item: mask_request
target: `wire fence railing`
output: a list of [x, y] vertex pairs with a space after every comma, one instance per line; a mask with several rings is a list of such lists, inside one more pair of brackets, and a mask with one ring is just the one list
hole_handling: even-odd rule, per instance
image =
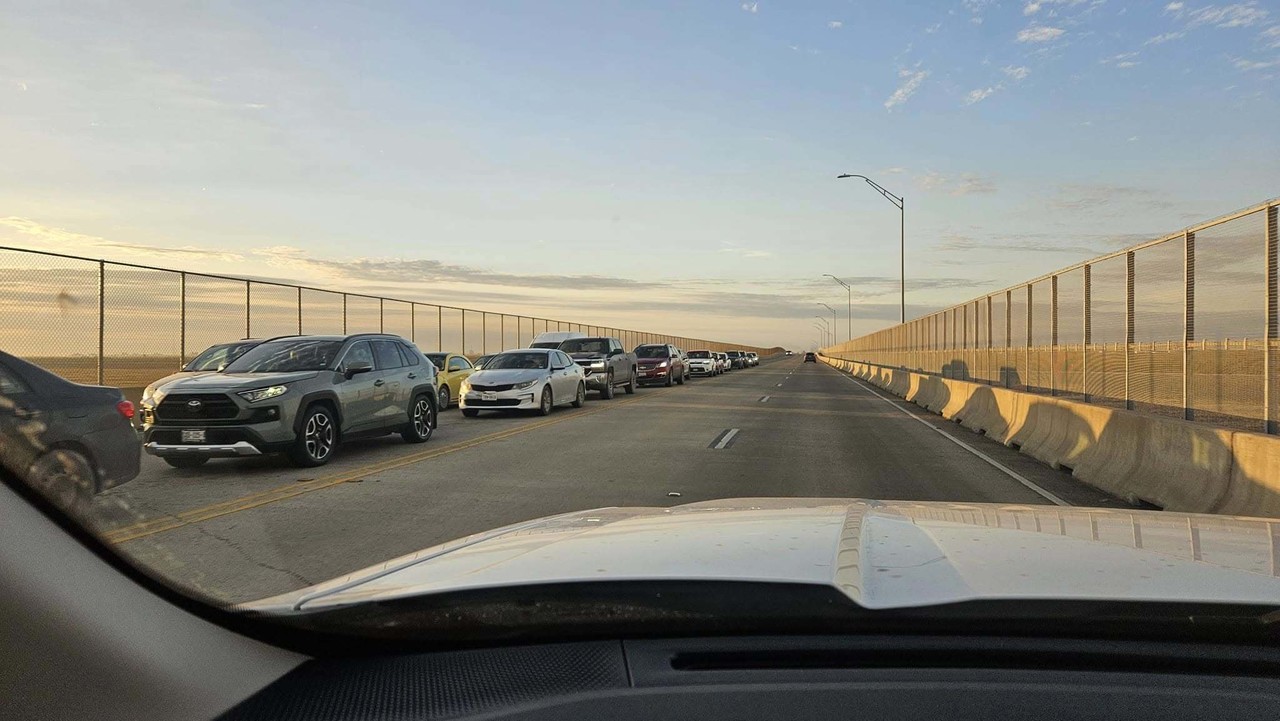
[[1277, 336], [1277, 199], [1141, 244], [825, 349], [825, 356], [906, 369], [1247, 430], [1276, 433], [1280, 416], [1280, 341]]
[[237, 339], [298, 334], [395, 333], [413, 342], [425, 352], [455, 352], [471, 357], [527, 346], [539, 333], [561, 331], [616, 337], [629, 349], [645, 343], [668, 343], [687, 350], [744, 350], [766, 355], [780, 350], [514, 313], [494, 312], [297, 285], [169, 269], [0, 246], [0, 349], [31, 361], [73, 381], [136, 389], [174, 371], [211, 345]]

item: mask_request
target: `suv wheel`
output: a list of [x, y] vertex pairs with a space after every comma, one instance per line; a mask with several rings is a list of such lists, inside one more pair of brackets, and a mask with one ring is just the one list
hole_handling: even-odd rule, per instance
[[298, 434], [289, 453], [290, 459], [299, 466], [312, 467], [323, 465], [329, 461], [337, 444], [338, 436], [335, 420], [329, 408], [323, 405], [313, 405], [307, 409]]
[[636, 392], [637, 380], [637, 369], [633, 367], [630, 370], [629, 382], [624, 387], [625, 394], [633, 394]]
[[401, 434], [404, 441], [408, 443], [421, 443], [430, 439], [437, 421], [435, 410], [432, 406], [429, 394], [424, 393], [416, 396], [410, 409], [410, 424]]
[[605, 385], [600, 391], [600, 397], [607, 400], [614, 398], [614, 376], [612, 371], [609, 371], [607, 377]]
[[680, 385], [684, 385], [687, 377], [686, 369], [682, 369], [681, 373], [676, 379], [676, 383]]
[[449, 408], [450, 396], [450, 391], [448, 385], [441, 385], [438, 394], [438, 399], [437, 408], [440, 410], [446, 410]]
[[544, 387], [541, 397], [539, 409], [539, 414], [543, 416], [551, 415], [554, 404], [553, 395], [549, 385]]

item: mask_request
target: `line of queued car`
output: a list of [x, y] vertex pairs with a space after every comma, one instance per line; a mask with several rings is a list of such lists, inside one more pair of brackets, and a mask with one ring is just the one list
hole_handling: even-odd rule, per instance
[[0, 352], [0, 463], [26, 476], [58, 504], [71, 508], [97, 493], [132, 480], [140, 471], [140, 454], [144, 451], [179, 469], [195, 468], [213, 459], [283, 453], [297, 466], [312, 467], [328, 463], [342, 441], [398, 433], [407, 443], [426, 443], [439, 425], [439, 412], [457, 404], [464, 416], [474, 417], [482, 410], [532, 410], [544, 415], [561, 405], [582, 406], [590, 392], [605, 400], [645, 385], [682, 385], [694, 376], [712, 376], [759, 363], [753, 352], [684, 351], [670, 344], [643, 344], [627, 352], [617, 339], [572, 333], [543, 333], [528, 347], [470, 359], [459, 353], [424, 353], [411, 342], [390, 333], [356, 333], [238, 340], [209, 347], [176, 372], [146, 386], [138, 408], [117, 388], [74, 383], [20, 358]]

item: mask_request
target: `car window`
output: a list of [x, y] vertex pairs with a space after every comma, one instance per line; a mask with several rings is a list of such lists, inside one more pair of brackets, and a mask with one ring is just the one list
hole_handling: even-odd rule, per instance
[[5, 395], [15, 395], [27, 392], [27, 386], [12, 370], [3, 365], [0, 365], [0, 396]]
[[227, 366], [225, 371], [229, 373], [269, 373], [322, 370], [332, 367], [343, 345], [342, 341], [336, 340], [301, 339], [290, 339], [263, 343], [250, 350]]
[[246, 351], [256, 346], [256, 343], [245, 343], [223, 344], [210, 347], [204, 351], [186, 365], [182, 370], [191, 371], [216, 371], [238, 358]]
[[486, 370], [547, 369], [551, 353], [511, 351], [495, 355], [486, 366]]
[[450, 359], [448, 365], [448, 369], [451, 371], [458, 371], [470, 369], [472, 367], [469, 361], [463, 357], [459, 356], [455, 356]]
[[359, 341], [351, 346], [348, 351], [343, 360], [343, 366], [346, 367], [356, 363], [367, 363], [372, 367], [374, 364], [374, 357], [368, 341]]
[[639, 346], [636, 350], [637, 357], [642, 359], [651, 358], [668, 358], [670, 354], [666, 346]]
[[595, 353], [604, 354], [609, 351], [610, 346], [608, 340], [597, 338], [591, 338], [587, 339], [575, 339], [567, 340], [559, 345], [559, 350], [569, 353]]
[[404, 366], [414, 366], [421, 365], [422, 361], [422, 354], [415, 349], [408, 346], [397, 344], [397, 348], [401, 356], [401, 361]]
[[377, 369], [387, 370], [402, 367], [403, 362], [397, 348], [398, 343], [388, 340], [376, 340], [372, 342]]

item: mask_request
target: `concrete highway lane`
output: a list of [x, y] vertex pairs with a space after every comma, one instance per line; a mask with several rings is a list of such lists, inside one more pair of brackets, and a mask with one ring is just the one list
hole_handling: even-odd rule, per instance
[[548, 418], [488, 414], [470, 420], [451, 409], [430, 443], [409, 446], [395, 437], [346, 445], [330, 466], [303, 471], [275, 458], [215, 462], [194, 471], [178, 471], [150, 458], [141, 477], [98, 500], [99, 530], [123, 552], [183, 585], [222, 601], [250, 600], [298, 588], [458, 537], [542, 516], [603, 506], [664, 506], [729, 497], [786, 496], [1121, 506], [1119, 502], [1059, 472], [821, 364], [805, 364], [798, 355], [674, 388], [644, 388], [607, 402], [591, 396], [584, 410], [558, 409]]

